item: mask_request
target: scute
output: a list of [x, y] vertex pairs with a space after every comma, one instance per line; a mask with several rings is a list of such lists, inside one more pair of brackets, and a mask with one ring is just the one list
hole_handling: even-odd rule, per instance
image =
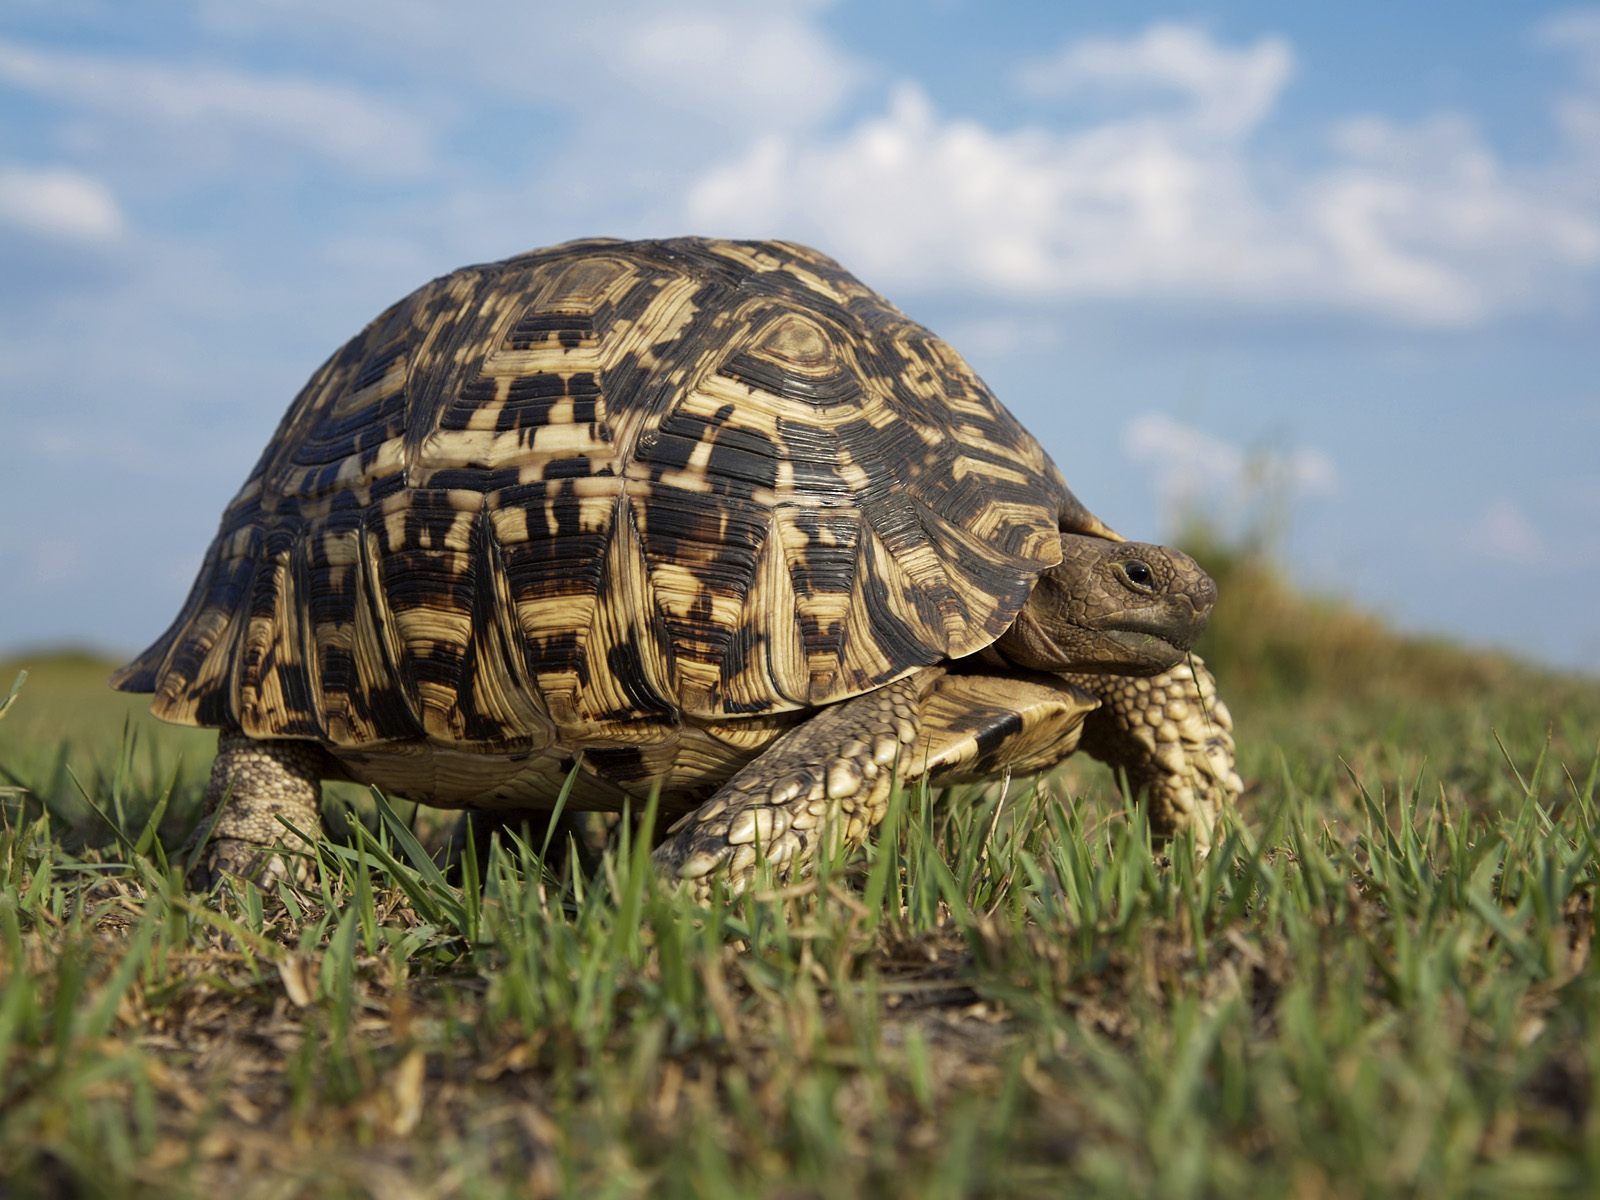
[[181, 724], [237, 725], [254, 737], [311, 737], [341, 748], [412, 739], [533, 753], [550, 744], [673, 743], [686, 718], [702, 724], [791, 711], [860, 694], [924, 665], [980, 650], [1007, 628], [1039, 573], [1059, 558], [1058, 527], [1106, 532], [1068, 492], [1052, 462], [953, 350], [818, 252], [789, 244], [682, 239], [654, 242], [583, 241], [459, 271], [426, 285], [384, 313], [312, 375], [228, 511], [185, 607], [169, 631], [116, 678], [122, 689], [155, 691], [154, 711]]

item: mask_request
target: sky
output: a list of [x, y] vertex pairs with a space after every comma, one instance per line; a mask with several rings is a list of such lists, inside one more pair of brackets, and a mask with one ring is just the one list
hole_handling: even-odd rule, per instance
[[436, 274], [584, 235], [789, 237], [820, 247], [955, 345], [1049, 450], [1082, 500], [1128, 537], [1158, 539], [1198, 512], [1234, 535], [1265, 534], [1298, 585], [1355, 602], [1408, 628], [1504, 648], [1565, 668], [1600, 672], [1600, 8], [1493, 3], [1322, 5], [735, 0], [570, 4], [402, 0], [8, 0], [0, 11], [0, 653], [67, 643], [131, 653], [156, 637], [178, 609], [222, 511], [306, 376], [380, 309]]

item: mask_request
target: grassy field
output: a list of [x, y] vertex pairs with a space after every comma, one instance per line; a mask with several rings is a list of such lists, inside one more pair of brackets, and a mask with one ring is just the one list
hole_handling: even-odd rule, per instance
[[180, 849], [196, 814], [211, 738], [157, 726], [102, 686], [107, 664], [68, 655], [17, 665], [32, 672], [0, 727], [0, 1195], [461, 1196], [1416, 1196], [1594, 1194], [1600, 1187], [1600, 967], [1594, 960], [1600, 686], [1393, 634], [1371, 618], [1296, 596], [1254, 559], [1211, 550], [1224, 601], [1205, 648], [1236, 715], [1247, 794], [1207, 861], [1182, 842], [1157, 852], [1104, 773], [1077, 763], [1036, 784], [901, 796], [877, 846], [799, 886], [704, 910], [664, 890], [625, 835], [591, 874], [545, 873], [532, 846], [501, 847], [457, 889], [439, 875], [414, 839], [432, 823], [335, 788], [328, 808], [347, 836], [325, 843], [317, 893], [187, 895]]

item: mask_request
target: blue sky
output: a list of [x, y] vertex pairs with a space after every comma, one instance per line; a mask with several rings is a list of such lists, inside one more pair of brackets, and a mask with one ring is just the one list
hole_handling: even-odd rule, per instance
[[309, 371], [381, 308], [433, 274], [576, 236], [700, 233], [798, 238], [823, 248], [957, 345], [1050, 450], [1081, 497], [1128, 536], [1159, 537], [1186, 506], [1238, 527], [1272, 514], [1288, 569], [1309, 588], [1347, 596], [1403, 624], [1595, 671], [1600, 659], [1600, 8], [1382, 4], [739, 3], [716, 0], [586, 6], [398, 0], [196, 0], [192, 3], [11, 0], [0, 22], [0, 651], [69, 641], [129, 652], [155, 637], [178, 607], [222, 509]]

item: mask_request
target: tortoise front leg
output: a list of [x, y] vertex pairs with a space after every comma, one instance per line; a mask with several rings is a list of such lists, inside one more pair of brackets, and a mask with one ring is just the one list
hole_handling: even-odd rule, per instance
[[1193, 828], [1199, 849], [1209, 850], [1212, 830], [1221, 809], [1235, 802], [1243, 788], [1236, 770], [1232, 717], [1217, 692], [1214, 678], [1198, 656], [1192, 656], [1161, 674], [1147, 677], [1073, 674], [1065, 678], [1101, 699], [1101, 706], [1086, 717], [1079, 749], [1127, 774], [1132, 794], [1145, 796], [1153, 832], [1164, 837]]
[[700, 897], [709, 896], [714, 880], [721, 877], [735, 895], [749, 887], [761, 859], [776, 866], [781, 877], [796, 874], [813, 860], [825, 839], [836, 838], [844, 844], [860, 843], [885, 816], [896, 762], [915, 742], [922, 702], [942, 672], [929, 670], [832, 706], [779, 738], [708, 800], [674, 826], [668, 839], [653, 852], [659, 869], [690, 884]]
[[281, 854], [282, 849], [305, 850], [308, 844], [285, 828], [278, 816], [309, 833], [320, 829], [320, 780], [326, 772], [325, 754], [320, 748], [303, 742], [254, 740], [236, 731], [222, 731], [205, 796], [203, 830], [220, 804], [224, 806], [198, 867], [200, 882], [209, 886], [226, 874], [253, 879], [265, 886], [288, 877], [301, 884], [310, 880], [309, 860]]

